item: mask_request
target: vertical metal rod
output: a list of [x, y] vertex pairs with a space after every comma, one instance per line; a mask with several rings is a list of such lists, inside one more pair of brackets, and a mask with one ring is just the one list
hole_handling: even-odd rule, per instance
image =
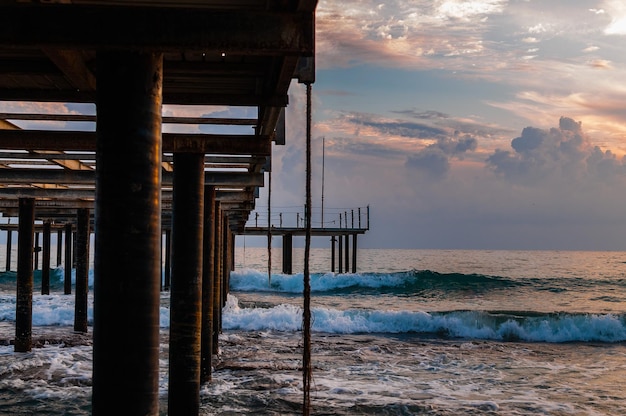
[[16, 310], [16, 328], [14, 348], [15, 352], [27, 352], [32, 350], [32, 308], [33, 280], [34, 276], [33, 269], [34, 218], [35, 209], [34, 198], [19, 198], [18, 250], [17, 279]]
[[306, 83], [307, 100], [306, 141], [306, 188], [305, 221], [306, 225], [304, 267], [304, 286], [303, 295], [304, 299], [303, 312], [303, 387], [304, 394], [303, 403], [303, 416], [308, 416], [311, 410], [310, 393], [310, 389], [312, 377], [311, 358], [311, 337], [310, 278], [309, 264], [310, 256], [311, 231], [311, 210], [312, 206], [311, 187], [312, 166], [311, 159], [311, 139], [312, 117], [311, 83]]
[[325, 137], [323, 137], [322, 140], [322, 174], [321, 195], [321, 228], [324, 228], [324, 184], [325, 162]]
[[76, 251], [75, 256], [76, 260], [75, 307], [74, 331], [86, 333], [88, 330], [88, 281], [89, 259], [89, 238], [90, 232], [89, 228], [90, 218], [90, 214], [89, 209], [77, 209]]
[[[97, 50], [97, 85], [96, 102], [97, 114], [95, 222], [93, 363], [92, 416], [109, 416], [120, 412], [120, 403], [124, 403], [123, 413], [154, 416], [159, 414], [159, 387], [160, 255], [162, 142], [161, 143], [163, 59], [162, 53], [116, 50]], [[120, 350], [122, 342], [123, 354], [111, 354]]]

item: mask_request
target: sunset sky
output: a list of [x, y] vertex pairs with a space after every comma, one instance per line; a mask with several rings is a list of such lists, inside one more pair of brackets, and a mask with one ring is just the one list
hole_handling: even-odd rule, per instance
[[[328, 213], [331, 207], [350, 208], [371, 206], [371, 230], [359, 240], [359, 247], [432, 248], [626, 250], [626, 3], [621, 1], [543, 0], [414, 0], [321, 2], [317, 14], [317, 77], [313, 87], [313, 207], [321, 209], [322, 141], [324, 137], [324, 203]], [[305, 95], [303, 86], [293, 83], [287, 115], [287, 145], [274, 147], [272, 186], [272, 211], [304, 204]], [[258, 201], [257, 208], [261, 213], [267, 207], [267, 185]]]
[[[626, 250], [626, 3], [619, 0], [391, 0], [385, 2], [366, 0], [320, 1], [317, 8], [316, 81], [313, 85], [313, 226], [319, 226], [324, 176], [325, 225], [332, 226], [332, 216], [345, 210], [370, 207], [370, 229], [359, 241], [359, 248], [546, 249]], [[294, 80], [286, 112], [287, 145], [274, 146], [272, 164], [271, 209], [273, 216], [281, 212], [291, 215], [305, 205], [305, 88]], [[239, 108], [206, 108], [198, 114], [187, 114], [184, 109], [165, 107], [163, 115], [256, 116], [255, 112]], [[256, 205], [260, 216], [267, 215], [269, 180], [268, 174]], [[55, 112], [95, 112], [94, 108], [66, 105]], [[48, 111], [33, 103], [17, 110], [29, 112]], [[0, 103], [0, 111], [15, 111], [19, 103]], [[328, 245], [314, 240], [315, 245]]]

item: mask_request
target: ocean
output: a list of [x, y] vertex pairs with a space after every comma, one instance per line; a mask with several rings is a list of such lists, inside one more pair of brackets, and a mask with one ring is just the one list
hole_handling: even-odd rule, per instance
[[[330, 273], [330, 249], [311, 249], [312, 359], [311, 415], [626, 415], [626, 252], [423, 250], [359, 249], [356, 273]], [[214, 358], [213, 380], [201, 388], [201, 414], [206, 415], [301, 415], [302, 391], [302, 327], [303, 249], [294, 249], [294, 275], [281, 274], [280, 247], [272, 250], [272, 274], [268, 276], [267, 248], [237, 247], [228, 300], [224, 310], [219, 355]], [[7, 340], [14, 336], [15, 306], [15, 273], [0, 273], [0, 415], [90, 415], [92, 356], [91, 336], [73, 333], [73, 296], [63, 295], [63, 269], [54, 269], [52, 295], [38, 295], [38, 274], [33, 304], [34, 339], [41, 341], [30, 353], [15, 353]], [[167, 415], [169, 292], [162, 292], [160, 382], [161, 414]], [[93, 299], [90, 294], [89, 318], [91, 323]], [[123, 354], [123, 342], [119, 350], [111, 353]]]

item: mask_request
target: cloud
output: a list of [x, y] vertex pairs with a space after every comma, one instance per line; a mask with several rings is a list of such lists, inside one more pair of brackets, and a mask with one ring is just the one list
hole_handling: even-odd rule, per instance
[[529, 127], [524, 128], [521, 135], [510, 142], [514, 151], [504, 150], [497, 150], [487, 158], [486, 163], [491, 170], [505, 179], [513, 183], [528, 185], [534, 185], [558, 182], [571, 184], [575, 182], [586, 183], [600, 183], [609, 180], [618, 180], [623, 181], [626, 177], [626, 170], [623, 160], [619, 160], [611, 151], [603, 151], [597, 146], [593, 146], [589, 137], [583, 132], [581, 123], [566, 117], [561, 117], [558, 128], [544, 129]]
[[626, 5], [620, 0], [606, 0], [604, 9], [609, 16], [611, 17], [611, 21], [608, 26], [603, 30], [606, 35], [626, 35]]
[[319, 3], [317, 10], [317, 32], [316, 39], [318, 68], [345, 67], [367, 63], [372, 63], [382, 66], [395, 66], [399, 64], [416, 68], [435, 68], [440, 66], [435, 58], [449, 58], [480, 55], [484, 50], [482, 33], [488, 30], [487, 17], [502, 12], [507, 0], [460, 1], [454, 0], [439, 1], [421, 0], [409, 2], [394, 0], [385, 3], [383, 8], [376, 1], [333, 2], [326, 0]]

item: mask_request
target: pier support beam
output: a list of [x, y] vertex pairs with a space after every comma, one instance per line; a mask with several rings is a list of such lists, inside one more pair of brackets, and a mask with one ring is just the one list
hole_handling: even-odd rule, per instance
[[[93, 356], [93, 381], [92, 414], [96, 416], [118, 414], [122, 402], [124, 414], [157, 416], [159, 412], [159, 282], [161, 270], [160, 259], [161, 174], [162, 164], [161, 124], [163, 63], [162, 54], [125, 51], [108, 51], [98, 50], [97, 55], [97, 123], [95, 236]], [[111, 353], [119, 350], [123, 342], [123, 353], [117, 354]]]
[[62, 262], [62, 248], [63, 230], [58, 228], [57, 233], [57, 244], [56, 242], [57, 247], [57, 251], [56, 255], [57, 259], [56, 265], [57, 267], [61, 266]]
[[39, 253], [41, 250], [41, 248], [39, 244], [39, 237], [40, 233], [39, 232], [35, 232], [34, 245], [34, 270], [38, 270], [39, 268]]
[[171, 286], [171, 229], [165, 229], [165, 257], [164, 272], [164, 276], [163, 291], [169, 291]]
[[336, 238], [337, 237], [333, 236], [331, 238], [331, 272], [334, 273], [335, 271], [335, 246]]
[[89, 258], [89, 241], [90, 229], [89, 231], [90, 216], [89, 209], [77, 209], [77, 216], [76, 249], [75, 255], [76, 261], [75, 308], [74, 331], [84, 333], [88, 332], [88, 280]]
[[343, 273], [343, 236], [339, 235], [338, 237], [337, 235], [338, 243], [338, 273]]
[[73, 240], [72, 223], [66, 223], [64, 228], [65, 230], [65, 253], [64, 276], [64, 294], [68, 295], [71, 294], [71, 274], [73, 265], [72, 262], [72, 250], [73, 246], [72, 242]]
[[222, 263], [222, 213], [220, 201], [215, 201], [215, 214], [214, 229], [215, 233], [214, 246], [214, 260], [213, 264], [214, 268], [213, 303], [213, 324], [212, 328], [213, 332], [213, 342], [212, 346], [214, 355], [219, 353], [219, 335], [221, 328], [221, 294], [222, 272], [221, 261]]
[[345, 258], [345, 272], [348, 273], [350, 272], [350, 265], [349, 258], [350, 260], [349, 251], [349, 236], [347, 233], [344, 237], [345, 241], [345, 246], [344, 250]]
[[27, 352], [32, 350], [32, 309], [33, 283], [34, 274], [33, 269], [34, 218], [34, 198], [19, 198], [19, 207], [18, 244], [17, 286], [16, 303], [16, 331], [14, 348], [15, 352]]
[[201, 383], [211, 382], [212, 374], [213, 332], [214, 296], [213, 292], [214, 288], [215, 228], [215, 211], [216, 191], [214, 186], [206, 186], [204, 198], [204, 219], [203, 242], [202, 294], [202, 322], [201, 345]]
[[45, 221], [43, 224], [43, 236], [42, 269], [41, 292], [42, 295], [50, 295], [50, 263], [51, 231], [51, 225], [50, 221]]
[[168, 413], [174, 415], [199, 415], [200, 367], [201, 355], [202, 281], [204, 200], [204, 154], [196, 154], [174, 153], [174, 162], [172, 232], [172, 278], [170, 304], [169, 390], [168, 397]]
[[11, 269], [11, 264], [12, 244], [12, 230], [7, 230], [7, 234], [6, 253], [6, 271], [10, 271]]
[[357, 269], [357, 234], [353, 234], [352, 237], [352, 273], [356, 273]]
[[282, 273], [291, 275], [293, 272], [293, 263], [292, 259], [293, 247], [293, 234], [283, 234], [282, 251]]

